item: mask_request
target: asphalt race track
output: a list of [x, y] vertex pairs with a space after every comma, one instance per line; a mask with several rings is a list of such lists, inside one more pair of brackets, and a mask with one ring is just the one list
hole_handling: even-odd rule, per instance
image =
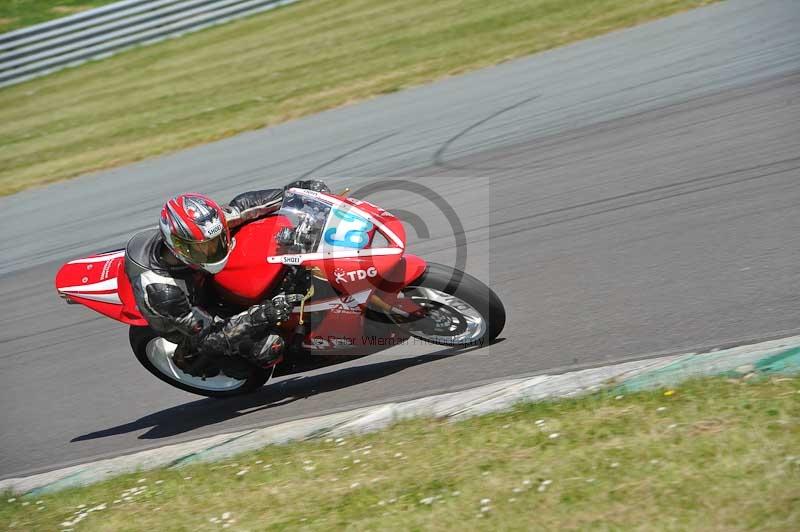
[[[499, 66], [120, 169], [0, 199], [4, 227], [0, 239], [0, 477], [7, 477], [242, 428], [462, 387], [499, 378], [780, 336], [799, 331], [800, 273], [800, 5], [794, 0], [756, 1], [734, 0]], [[423, 346], [404, 346], [323, 371], [275, 382], [253, 396], [224, 402], [203, 399], [166, 386], [141, 368], [128, 350], [127, 328], [82, 308], [62, 304], [51, 285], [55, 271], [64, 260], [121, 245], [134, 230], [154, 225], [160, 204], [172, 193], [197, 189], [225, 201], [242, 190], [275, 186], [307, 175], [326, 176], [335, 189], [375, 182], [374, 176], [405, 178], [436, 190], [454, 207], [467, 231], [468, 270], [491, 284], [505, 302], [509, 316], [502, 342], [488, 349], [460, 354]], [[418, 236], [411, 229], [411, 252], [452, 265], [454, 237], [443, 217], [426, 198], [396, 189], [369, 197], [386, 208], [414, 213], [427, 223]]]

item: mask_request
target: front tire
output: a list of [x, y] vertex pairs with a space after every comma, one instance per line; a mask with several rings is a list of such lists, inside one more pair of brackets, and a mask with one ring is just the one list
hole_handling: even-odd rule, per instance
[[427, 311], [426, 317], [419, 320], [412, 320], [404, 323], [391, 317], [396, 324], [412, 336], [435, 344], [453, 346], [466, 346], [485, 345], [494, 342], [504, 328], [506, 318], [504, 306], [499, 298], [488, 286], [469, 274], [440, 264], [428, 263], [425, 272], [401, 291], [400, 296], [409, 298]]
[[253, 392], [263, 386], [271, 375], [272, 370], [266, 370], [253, 366], [251, 372], [246, 379], [237, 379], [221, 374], [216, 377], [204, 379], [187, 374], [180, 370], [170, 358], [175, 345], [161, 337], [152, 328], [131, 326], [129, 334], [130, 344], [137, 359], [148, 371], [161, 380], [175, 387], [188, 392], [208, 397], [219, 398], [225, 398], [237, 396]]

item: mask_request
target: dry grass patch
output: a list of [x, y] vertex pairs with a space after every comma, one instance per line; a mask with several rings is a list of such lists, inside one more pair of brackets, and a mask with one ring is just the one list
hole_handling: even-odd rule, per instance
[[52, 12], [60, 16], [65, 15], [72, 14], [90, 9], [94, 6], [87, 5], [65, 6], [56, 6], [50, 9]]

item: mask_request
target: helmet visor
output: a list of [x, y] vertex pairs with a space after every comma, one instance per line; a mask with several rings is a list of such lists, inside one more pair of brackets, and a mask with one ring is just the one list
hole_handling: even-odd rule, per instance
[[184, 259], [193, 264], [200, 264], [215, 263], [221, 261], [227, 256], [229, 247], [226, 233], [224, 230], [221, 234], [211, 239], [199, 242], [186, 240], [180, 237], [173, 236], [173, 240], [176, 250], [182, 255]]

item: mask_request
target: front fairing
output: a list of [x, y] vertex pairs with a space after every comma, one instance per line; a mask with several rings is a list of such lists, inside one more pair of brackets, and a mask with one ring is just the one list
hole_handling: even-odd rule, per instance
[[313, 271], [328, 282], [336, 292], [347, 295], [373, 288], [397, 267], [402, 258], [405, 244], [405, 233], [399, 220], [386, 211], [364, 201], [348, 199], [303, 189], [289, 189], [284, 195], [282, 206], [274, 215], [245, 225], [235, 235], [235, 246], [224, 270], [212, 278], [220, 297], [243, 306], [261, 302], [276, 289], [284, 265], [301, 266]]

